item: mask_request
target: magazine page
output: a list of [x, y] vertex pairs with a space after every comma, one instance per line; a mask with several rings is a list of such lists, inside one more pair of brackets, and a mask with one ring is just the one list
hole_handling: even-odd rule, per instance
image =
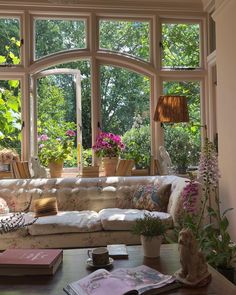
[[[151, 288], [156, 288], [164, 286], [174, 281], [174, 277], [169, 275], [164, 275], [153, 269], [143, 265], [135, 268], [122, 268], [109, 272], [104, 269], [100, 269], [95, 271], [89, 275], [82, 279], [72, 283], [65, 287], [66, 292], [71, 295], [101, 295], [110, 294], [112, 289], [112, 295], [122, 295], [128, 292], [128, 294], [141, 294], [145, 291]], [[138, 292], [134, 291], [137, 290]]]
[[121, 278], [119, 279], [125, 284], [129, 285], [130, 289], [134, 289], [138, 291], [140, 295], [148, 290], [155, 288], [160, 288], [175, 281], [175, 277], [171, 275], [165, 275], [161, 273], [156, 270], [144, 265], [142, 265], [135, 268], [121, 268], [114, 271], [110, 273], [117, 278]]
[[78, 281], [71, 283], [67, 286], [66, 286], [64, 290], [69, 294], [72, 295], [100, 295], [111, 294], [111, 289], [112, 291], [112, 295], [120, 295], [124, 294], [129, 291], [131, 291], [132, 287], [128, 284], [124, 284], [122, 279], [119, 277], [113, 276], [111, 273], [104, 269], [100, 269], [93, 272], [93, 273]]

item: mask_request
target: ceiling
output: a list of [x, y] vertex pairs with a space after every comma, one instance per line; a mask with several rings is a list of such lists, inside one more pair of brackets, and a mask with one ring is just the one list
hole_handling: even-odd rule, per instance
[[67, 7], [73, 6], [101, 7], [105, 8], [112, 7], [125, 7], [140, 8], [138, 7], [147, 8], [152, 8], [172, 10], [181, 10], [202, 11], [203, 7], [202, 0], [143, 0], [0, 0], [0, 5], [14, 6], [17, 5], [23, 6], [28, 5], [36, 6], [34, 5], [47, 6], [63, 6], [66, 4]]

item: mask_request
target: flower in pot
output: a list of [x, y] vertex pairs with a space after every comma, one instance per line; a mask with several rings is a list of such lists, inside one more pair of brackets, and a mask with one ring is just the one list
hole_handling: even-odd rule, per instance
[[134, 225], [132, 230], [134, 234], [140, 235], [141, 241], [142, 247], [143, 245], [144, 256], [147, 257], [159, 257], [160, 255], [160, 246], [162, 242], [162, 237], [166, 230], [164, 225], [160, 218], [150, 213], [146, 213], [143, 218], [141, 218], [137, 219]]
[[[234, 281], [234, 271], [233, 264], [236, 260], [236, 245], [232, 243], [230, 235], [228, 231], [229, 223], [227, 216], [227, 212], [233, 208], [226, 209], [222, 214], [220, 206], [220, 199], [218, 194], [219, 190], [219, 180], [218, 157], [214, 144], [206, 139], [203, 149], [201, 153], [199, 168], [199, 176], [202, 182], [203, 192], [202, 208], [197, 220], [195, 234], [199, 241], [201, 249], [202, 249], [206, 256], [207, 262], [224, 274], [229, 280]], [[207, 212], [209, 219], [209, 223], [203, 226], [203, 218], [204, 220]]]
[[92, 147], [95, 152], [95, 156], [102, 157], [104, 170], [106, 176], [110, 176], [115, 175], [116, 168], [118, 161], [118, 157], [125, 147], [121, 140], [121, 137], [112, 133], [101, 132], [98, 136], [95, 145]]
[[72, 153], [74, 145], [74, 139], [76, 135], [75, 131], [68, 128], [62, 136], [58, 137], [51, 135], [51, 136], [45, 133], [38, 136], [38, 140], [39, 144], [39, 158], [41, 163], [45, 166], [49, 166], [51, 175], [51, 177], [60, 177], [62, 172], [64, 160], [70, 160], [72, 157]]

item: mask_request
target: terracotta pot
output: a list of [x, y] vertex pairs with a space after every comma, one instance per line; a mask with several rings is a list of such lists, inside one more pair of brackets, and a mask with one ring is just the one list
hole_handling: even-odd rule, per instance
[[118, 157], [114, 157], [108, 158], [110, 157], [106, 157], [102, 158], [104, 173], [105, 176], [114, 176], [116, 174], [116, 170], [118, 162]]
[[141, 235], [141, 243], [143, 247], [144, 256], [147, 257], [159, 257], [160, 255], [160, 248], [162, 241], [162, 236], [158, 236], [150, 237]]
[[49, 162], [48, 166], [50, 171], [51, 178], [57, 178], [62, 176], [63, 167], [64, 163], [63, 161], [57, 161], [53, 162]]

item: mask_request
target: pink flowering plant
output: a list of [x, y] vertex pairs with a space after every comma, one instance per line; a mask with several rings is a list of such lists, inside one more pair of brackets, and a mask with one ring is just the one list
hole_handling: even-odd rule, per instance
[[[228, 230], [229, 222], [226, 215], [228, 211], [233, 209], [226, 209], [222, 214], [220, 208], [220, 201], [218, 193], [219, 181], [218, 156], [214, 144], [207, 139], [206, 140], [201, 153], [199, 167], [199, 178], [202, 182], [203, 197], [202, 200], [198, 200], [198, 185], [192, 178], [188, 183], [184, 189], [182, 194], [183, 202], [183, 210], [184, 210], [182, 227], [186, 227], [190, 228], [196, 237], [203, 252], [205, 253], [207, 261], [214, 267], [229, 268], [236, 259], [236, 247], [232, 242]], [[197, 202], [201, 201], [201, 207], [200, 212], [197, 211]], [[204, 225], [202, 221], [206, 218], [209, 218], [209, 223]]]
[[181, 227], [187, 227], [193, 230], [194, 232], [196, 229], [196, 222], [199, 212], [198, 208], [199, 198], [199, 184], [195, 181], [193, 176], [190, 173], [190, 180], [185, 183], [187, 183], [182, 192], [183, 207], [183, 211], [182, 222]]
[[[228, 268], [232, 267], [232, 264], [236, 262], [236, 245], [232, 241], [228, 230], [229, 222], [226, 215], [228, 211], [232, 210], [233, 208], [226, 209], [225, 211], [221, 212], [220, 206], [219, 189], [219, 177], [220, 177], [218, 165], [218, 156], [214, 144], [206, 139], [204, 147], [200, 158], [199, 171], [199, 175], [203, 183], [203, 201], [201, 213], [197, 225], [196, 234], [199, 239], [200, 245], [206, 256], [208, 263], [217, 268]], [[208, 214], [210, 223], [204, 226], [202, 224], [202, 219], [203, 221], [205, 210]]]
[[121, 152], [125, 149], [125, 145], [122, 143], [121, 138], [119, 135], [116, 135], [112, 133], [101, 132], [98, 136], [96, 142], [94, 146], [92, 147], [95, 152], [96, 156], [101, 157], [107, 157], [112, 158], [110, 157], [115, 157], [119, 156]]
[[48, 166], [48, 162], [60, 162], [66, 160], [71, 160], [73, 157], [72, 152], [75, 146], [75, 142], [76, 132], [72, 129], [66, 127], [73, 127], [75, 126], [66, 126], [69, 124], [65, 124], [64, 128], [60, 126], [52, 128], [52, 130], [46, 130], [41, 134], [38, 135], [38, 154], [40, 161], [44, 166]]

